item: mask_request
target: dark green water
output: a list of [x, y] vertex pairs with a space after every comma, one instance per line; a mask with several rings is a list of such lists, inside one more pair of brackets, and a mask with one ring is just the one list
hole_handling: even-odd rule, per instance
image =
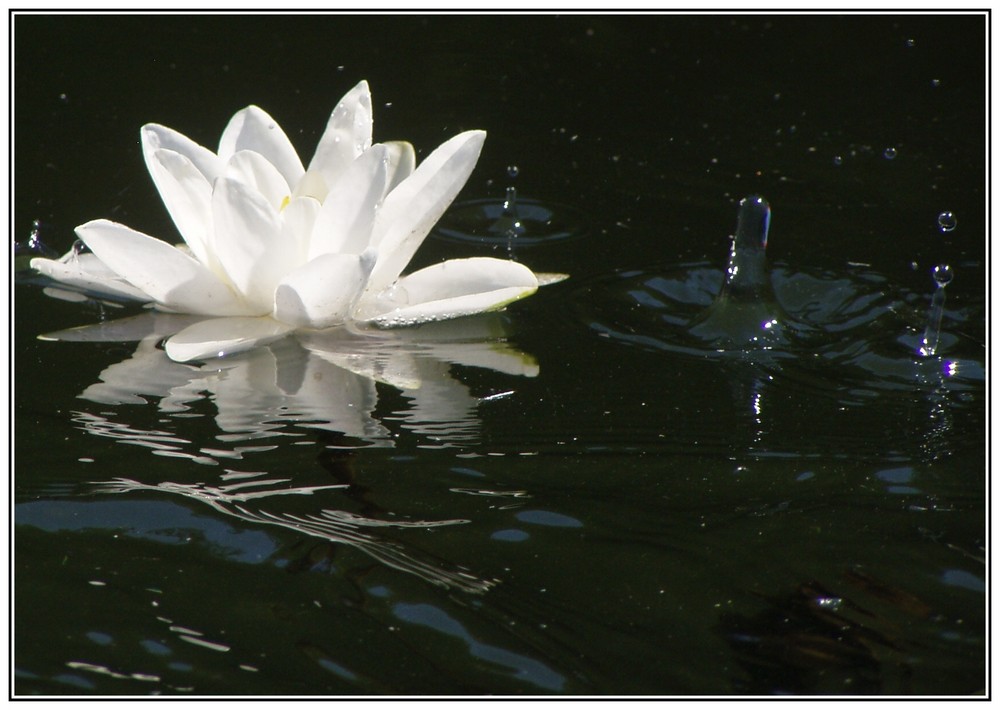
[[[299, 336], [233, 359], [178, 366], [156, 347], [170, 322], [147, 320], [144, 341], [44, 342], [37, 335], [142, 313], [50, 299], [38, 283], [17, 283], [13, 313], [14, 399], [13, 692], [18, 695], [653, 694], [976, 694], [987, 686], [985, 18], [981, 16], [323, 17], [18, 17], [14, 21], [15, 241], [32, 233], [62, 254], [78, 224], [103, 216], [170, 240], [176, 235], [142, 164], [137, 131], [144, 122], [162, 122], [211, 147], [234, 111], [255, 102], [278, 119], [302, 155], [309, 156], [335, 102], [362, 77], [373, 86], [376, 140], [410, 139], [421, 156], [459, 130], [484, 127], [489, 134], [481, 161], [459, 200], [503, 200], [507, 185], [542, 204], [562, 205], [576, 238], [515, 242], [513, 256], [535, 269], [573, 275], [494, 317], [397, 334], [379, 344]], [[790, 341], [768, 352], [718, 354], [692, 340], [684, 325], [719, 289], [740, 197], [765, 194], [773, 209], [769, 250], [777, 299], [797, 324]], [[929, 271], [940, 262], [952, 267], [937, 355], [916, 356], [935, 288]], [[429, 238], [417, 261], [507, 252], [496, 242]], [[943, 233], [937, 215], [950, 210], [956, 229]]]

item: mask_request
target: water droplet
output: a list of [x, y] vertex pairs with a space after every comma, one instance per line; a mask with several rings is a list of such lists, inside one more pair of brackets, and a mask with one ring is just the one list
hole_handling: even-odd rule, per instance
[[843, 158], [842, 157], [838, 155], [839, 156], [834, 156], [833, 160], [833, 164], [836, 166], [840, 166], [843, 162]]
[[517, 196], [516, 187], [510, 186], [506, 188], [505, 198], [503, 204], [504, 214], [513, 215], [516, 211], [516, 202]]
[[906, 46], [908, 47], [912, 47], [916, 46], [916, 40], [911, 38], [910, 38], [906, 40]]
[[946, 264], [942, 264], [934, 267], [932, 274], [934, 279], [938, 286], [943, 287], [947, 286], [952, 280], [954, 275], [950, 266]]
[[945, 302], [945, 288], [951, 281], [953, 277], [953, 272], [950, 266], [945, 263], [934, 267], [932, 274], [937, 287], [933, 295], [923, 338], [917, 352], [924, 357], [930, 357], [936, 353], [939, 342]]
[[952, 232], [957, 226], [957, 220], [951, 211], [946, 211], [939, 214], [937, 219], [939, 228], [942, 232]]
[[890, 146], [884, 149], [883, 156], [888, 160], [893, 160], [897, 156], [897, 152], [896, 148]]
[[516, 178], [519, 173], [519, 169], [517, 165], [509, 165], [507, 168], [507, 173], [510, 178]]
[[941, 83], [940, 79], [933, 79], [931, 82], [932, 87], [938, 88], [941, 85]]

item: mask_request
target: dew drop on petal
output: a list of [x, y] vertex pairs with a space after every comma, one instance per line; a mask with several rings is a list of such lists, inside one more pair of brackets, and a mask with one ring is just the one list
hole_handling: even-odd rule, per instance
[[951, 211], [946, 211], [939, 214], [937, 220], [939, 228], [942, 232], [952, 232], [957, 226], [957, 220]]

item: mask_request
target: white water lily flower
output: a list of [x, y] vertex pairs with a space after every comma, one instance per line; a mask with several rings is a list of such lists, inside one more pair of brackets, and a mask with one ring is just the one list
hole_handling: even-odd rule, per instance
[[217, 154], [164, 125], [149, 124], [140, 129], [145, 164], [185, 244], [175, 246], [104, 218], [77, 227], [76, 233], [92, 253], [70, 252], [59, 259], [34, 258], [30, 266], [66, 286], [93, 294], [147, 302], [162, 311], [221, 317], [176, 334], [166, 346], [173, 359], [184, 360], [244, 350], [299, 328], [322, 329], [351, 322], [396, 327], [496, 310], [537, 291], [539, 280], [531, 270], [516, 262], [492, 258], [453, 259], [401, 276], [420, 244], [463, 187], [477, 162], [486, 134], [482, 131], [466, 131], [446, 141], [417, 166], [413, 147], [407, 142], [372, 143], [372, 104], [368, 84], [362, 80], [334, 108], [309, 167], [304, 166], [285, 133], [267, 113], [254, 105], [237, 112], [222, 134]]

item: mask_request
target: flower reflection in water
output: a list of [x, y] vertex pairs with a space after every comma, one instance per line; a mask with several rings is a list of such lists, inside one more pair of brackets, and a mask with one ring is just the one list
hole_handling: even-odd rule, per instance
[[[197, 317], [152, 313], [51, 334], [46, 339], [92, 342], [138, 342], [131, 357], [107, 367], [97, 381], [78, 395], [82, 399], [103, 405], [147, 404], [153, 399], [159, 412], [168, 416], [161, 424], [198, 414], [191, 410], [207, 400], [214, 404], [218, 447], [192, 442], [163, 426], [152, 431], [113, 421], [103, 413], [75, 412], [74, 423], [90, 434], [150, 449], [152, 453], [210, 465], [277, 448], [275, 437], [304, 437], [310, 429], [345, 449], [392, 446], [403, 432], [418, 436], [421, 448], [459, 447], [477, 439], [479, 403], [492, 395], [478, 398], [449, 373], [452, 365], [483, 368], [514, 376], [534, 377], [539, 371], [534, 359], [507, 343], [503, 314], [493, 314], [393, 331], [345, 329], [300, 333], [240, 355], [194, 363], [179, 363], [170, 359], [159, 345], [166, 336], [200, 324]], [[154, 491], [179, 495], [206, 503], [217, 511], [256, 525], [278, 526], [327, 541], [356, 547], [385, 565], [414, 574], [434, 584], [480, 593], [494, 584], [463, 571], [417, 558], [397, 543], [380, 539], [371, 529], [456, 525], [466, 520], [391, 522], [328, 508], [306, 514], [269, 511], [263, 504], [278, 497], [348, 487], [343, 484], [295, 487], [289, 478], [226, 471], [220, 487], [205, 483], [143, 482], [125, 478], [98, 484], [99, 490], [110, 492]], [[406, 408], [376, 415], [380, 384], [398, 390], [407, 401]]]
[[481, 400], [448, 373], [452, 364], [483, 368], [511, 375], [533, 377], [539, 372], [534, 359], [505, 342], [505, 318], [497, 313], [451, 322], [431, 323], [406, 330], [337, 330], [303, 332], [241, 355], [207, 360], [200, 364], [175, 362], [158, 346], [162, 339], [182, 328], [198, 325], [196, 317], [148, 313], [132, 318], [49, 334], [44, 338], [64, 341], [139, 342], [131, 357], [104, 369], [98, 382], [82, 391], [80, 398], [103, 404], [146, 403], [148, 398], [156, 398], [159, 411], [175, 415], [189, 410], [197, 402], [207, 398], [214, 402], [220, 441], [243, 441], [281, 435], [286, 424], [335, 432], [369, 445], [392, 446], [393, 434], [373, 414], [378, 398], [376, 382], [400, 390], [410, 404], [408, 410], [383, 417], [432, 442], [423, 446], [451, 446], [474, 439], [478, 427], [477, 406]]

